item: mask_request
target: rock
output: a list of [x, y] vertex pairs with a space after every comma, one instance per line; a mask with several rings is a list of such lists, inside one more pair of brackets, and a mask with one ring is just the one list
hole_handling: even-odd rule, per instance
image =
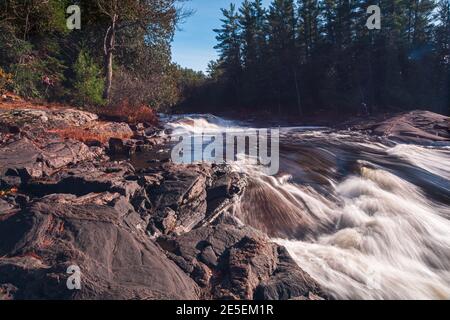
[[88, 147], [102, 147], [103, 145], [104, 144], [100, 141], [95, 139], [89, 139], [84, 142]]
[[260, 282], [268, 280], [275, 271], [277, 267], [277, 260], [276, 245], [269, 244], [267, 240], [263, 238], [256, 238], [245, 236], [240, 241], [230, 248], [222, 263], [223, 265], [223, 273], [220, 277], [220, 284], [215, 287], [215, 297], [219, 298], [234, 299], [244, 299], [246, 300], [253, 299], [254, 292]]
[[51, 169], [59, 169], [68, 165], [72, 164], [76, 164], [82, 161], [93, 160], [94, 155], [88, 147], [83, 143], [77, 141], [71, 140], [65, 140], [61, 141], [51, 142], [43, 146], [41, 149], [42, 150], [41, 157], [47, 167]]
[[207, 222], [211, 222], [224, 210], [241, 196], [247, 185], [247, 180], [245, 176], [239, 173], [226, 171], [219, 169], [214, 173], [212, 185], [207, 189]]
[[91, 129], [94, 134], [97, 133], [101, 135], [101, 134], [106, 132], [107, 133], [111, 136], [120, 137], [123, 139], [128, 139], [132, 137], [133, 136], [133, 132], [129, 125], [125, 123], [115, 122], [99, 122], [94, 125], [96, 126], [91, 128]]
[[136, 140], [128, 139], [114, 138], [110, 138], [109, 141], [109, 154], [114, 155], [118, 155], [129, 156], [135, 153], [137, 145]]
[[129, 199], [136, 195], [141, 188], [137, 181], [130, 181], [126, 179], [127, 176], [134, 174], [134, 168], [125, 163], [117, 164], [106, 161], [97, 163], [89, 162], [60, 170], [51, 176], [46, 178], [36, 179], [28, 182], [25, 187], [28, 192], [36, 196], [43, 196], [51, 194], [73, 194], [78, 196], [82, 196], [91, 193], [96, 193], [109, 192], [118, 193]]
[[157, 226], [162, 224], [159, 222], [166, 218], [166, 208], [169, 208], [176, 212], [176, 226], [173, 231], [179, 233], [188, 232], [198, 224], [205, 218], [207, 206], [206, 197], [207, 196], [206, 189], [209, 176], [208, 167], [203, 167], [203, 173], [198, 166], [187, 166], [167, 165], [165, 171], [164, 180], [158, 185], [146, 190], [155, 209], [155, 214], [152, 218], [153, 224]]
[[372, 125], [368, 128], [374, 135], [386, 137], [404, 143], [411, 143], [426, 144], [432, 142], [443, 142], [450, 141], [450, 118], [448, 117], [427, 111], [412, 111], [414, 112], [404, 113]]
[[234, 219], [224, 219], [216, 224], [202, 227], [181, 235], [160, 236], [157, 240], [160, 246], [167, 251], [167, 255], [183, 270], [192, 277], [203, 290], [204, 296], [216, 299], [261, 299], [265, 300], [276, 299], [291, 299], [301, 297], [308, 299], [311, 294], [321, 297], [325, 296], [318, 284], [291, 259], [285, 248], [272, 243], [261, 233], [249, 227], [240, 226], [236, 223], [228, 223]]
[[175, 231], [175, 229], [177, 225], [177, 216], [175, 211], [170, 208], [165, 208], [163, 211], [162, 215], [155, 220], [155, 225], [158, 229], [162, 231], [163, 234], [168, 234]]
[[11, 284], [7, 284], [0, 284], [0, 301], [14, 300], [15, 296], [16, 293], [18, 289], [14, 286]]
[[4, 216], [14, 214], [17, 212], [18, 212], [19, 207], [18, 206], [12, 199], [4, 199], [0, 198], [0, 218], [1, 220], [3, 215]]
[[[120, 213], [110, 206], [91, 204], [72, 204], [70, 198], [61, 197], [59, 201], [54, 198], [43, 199], [34, 203], [27, 209], [18, 214], [0, 222], [0, 274], [0, 283], [8, 284], [17, 299], [199, 299], [197, 285], [160, 251], [137, 225], [125, 222]], [[66, 272], [69, 265], [76, 265], [80, 267], [82, 276], [82, 289], [73, 291], [67, 289], [66, 281], [69, 276]], [[139, 215], [132, 213], [136, 222], [140, 220]]]
[[38, 145], [27, 138], [23, 138], [9, 143], [3, 146], [0, 155], [0, 178], [4, 181], [8, 180], [8, 176], [13, 176], [20, 177], [22, 183], [24, 183], [32, 178], [40, 178], [44, 175], [50, 175], [54, 172], [70, 164], [75, 164], [87, 160], [92, 160], [95, 156], [86, 145], [80, 142], [71, 140], [48, 142], [41, 146]]
[[9, 133], [14, 134], [18, 134], [22, 131], [21, 130], [18, 126], [10, 126], [9, 129]]
[[284, 247], [277, 246], [278, 263], [275, 272], [267, 279], [261, 281], [254, 291], [254, 299], [261, 300], [287, 300], [300, 297], [307, 300], [322, 300], [327, 297], [326, 293], [322, 290], [317, 282], [308, 274], [301, 269], [295, 262]]
[[208, 266], [208, 267], [213, 268], [217, 267], [218, 263], [218, 258], [214, 251], [212, 246], [209, 245], [202, 249], [199, 259], [199, 260]]
[[42, 126], [46, 128], [57, 128], [78, 127], [87, 125], [98, 120], [97, 115], [87, 112], [75, 109], [47, 109], [43, 110], [29, 109], [22, 109], [4, 110], [0, 112], [0, 123], [21, 127], [25, 124], [35, 126]]

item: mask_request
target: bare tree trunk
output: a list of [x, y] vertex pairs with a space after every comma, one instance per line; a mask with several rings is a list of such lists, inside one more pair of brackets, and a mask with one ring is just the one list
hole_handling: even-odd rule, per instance
[[105, 88], [103, 96], [108, 102], [111, 97], [112, 84], [113, 78], [113, 53], [115, 44], [116, 22], [117, 18], [115, 15], [112, 20], [112, 23], [107, 32], [104, 41], [104, 47], [105, 67], [105, 71], [106, 81]]

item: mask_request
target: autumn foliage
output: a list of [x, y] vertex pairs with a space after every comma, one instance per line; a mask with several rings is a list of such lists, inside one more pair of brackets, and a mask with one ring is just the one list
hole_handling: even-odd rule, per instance
[[64, 139], [70, 139], [77, 140], [82, 142], [97, 141], [104, 143], [108, 142], [110, 138], [128, 139], [132, 136], [128, 134], [114, 132], [110, 131], [101, 130], [95, 130], [94, 128], [86, 127], [68, 127], [70, 128], [57, 129], [48, 131], [51, 133], [55, 133]]
[[156, 126], [159, 122], [157, 113], [151, 107], [144, 105], [137, 107], [132, 106], [127, 99], [121, 103], [115, 106], [105, 107], [99, 108], [95, 111], [99, 116], [105, 120], [112, 121], [121, 122], [125, 122], [131, 125], [141, 123], [145, 123]]

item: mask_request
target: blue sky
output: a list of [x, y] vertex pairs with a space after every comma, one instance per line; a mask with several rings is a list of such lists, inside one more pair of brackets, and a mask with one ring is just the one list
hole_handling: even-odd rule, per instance
[[[183, 67], [187, 67], [200, 71], [205, 71], [209, 61], [213, 60], [217, 58], [217, 52], [213, 48], [216, 43], [214, 29], [219, 28], [221, 24], [220, 19], [222, 17], [220, 8], [228, 8], [231, 2], [239, 4], [244, 0], [192, 0], [184, 4], [185, 8], [191, 9], [195, 11], [193, 16], [189, 17], [179, 28], [175, 36], [172, 49], [173, 61], [179, 64]], [[270, 0], [265, 0], [266, 4]]]

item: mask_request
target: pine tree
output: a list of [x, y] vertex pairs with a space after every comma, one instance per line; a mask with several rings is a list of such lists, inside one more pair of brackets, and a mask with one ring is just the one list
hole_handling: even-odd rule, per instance
[[242, 46], [243, 78], [243, 89], [247, 94], [244, 96], [246, 105], [254, 106], [261, 102], [261, 93], [267, 80], [264, 77], [265, 70], [264, 65], [264, 51], [266, 47], [266, 12], [262, 5], [262, 0], [256, 0], [252, 2], [245, 0], [239, 10], [240, 16], [239, 21], [242, 32], [241, 38]]
[[318, 0], [298, 0], [299, 14], [299, 22], [300, 24], [299, 37], [306, 57], [311, 57], [312, 54], [319, 40], [319, 23], [320, 9]]
[[240, 83], [242, 70], [241, 49], [241, 30], [239, 22], [239, 15], [234, 4], [230, 4], [229, 9], [222, 9], [223, 18], [221, 19], [222, 25], [221, 29], [217, 29], [213, 30], [218, 34], [216, 38], [219, 43], [215, 47], [220, 53], [221, 66], [224, 70], [223, 75], [229, 80], [235, 101], [236, 105], [240, 103]]
[[242, 56], [243, 64], [244, 68], [250, 69], [254, 67], [257, 62], [258, 57], [257, 38], [257, 19], [255, 9], [253, 5], [249, 0], [245, 0], [239, 10], [240, 15], [239, 20], [240, 27], [242, 30]]
[[438, 4], [438, 9], [437, 16], [439, 23], [435, 30], [436, 62], [435, 69], [437, 94], [436, 111], [446, 114], [450, 114], [450, 0], [441, 0]]
[[297, 72], [298, 68], [296, 39], [297, 23], [295, 12], [294, 0], [274, 0], [269, 9], [268, 22], [269, 20], [269, 50], [271, 58], [269, 65], [273, 74], [274, 83], [273, 85], [275, 93], [278, 113], [281, 113], [281, 106], [290, 106], [292, 101], [296, 101], [297, 113], [302, 114], [302, 109], [299, 88], [299, 81]]

